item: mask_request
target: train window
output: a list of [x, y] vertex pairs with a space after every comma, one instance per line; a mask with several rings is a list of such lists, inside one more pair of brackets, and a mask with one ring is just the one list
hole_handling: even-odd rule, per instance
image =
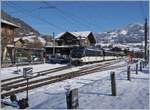
[[72, 50], [71, 55], [72, 58], [80, 58], [84, 56], [84, 48], [76, 48]]
[[98, 56], [102, 55], [102, 53], [99, 49], [99, 52], [98, 50], [90, 49], [86, 49], [85, 51], [85, 55], [88, 56]]

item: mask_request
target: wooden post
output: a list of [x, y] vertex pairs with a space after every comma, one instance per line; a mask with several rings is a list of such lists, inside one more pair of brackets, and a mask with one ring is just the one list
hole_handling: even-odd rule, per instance
[[130, 75], [130, 66], [128, 66], [127, 69], [127, 80], [131, 80]]
[[138, 74], [138, 64], [136, 64], [136, 74]]
[[140, 71], [142, 71], [142, 62], [140, 60]]
[[79, 107], [78, 98], [78, 89], [74, 89], [72, 90], [67, 92], [66, 97], [67, 105], [67, 109], [77, 109]]
[[111, 75], [111, 86], [112, 96], [116, 96], [116, 85], [115, 76], [115, 72], [111, 72], [110, 77]]

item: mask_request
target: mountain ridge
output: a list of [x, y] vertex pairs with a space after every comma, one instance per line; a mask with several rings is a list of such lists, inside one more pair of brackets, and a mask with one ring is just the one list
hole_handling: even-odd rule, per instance
[[16, 37], [21, 37], [23, 35], [33, 33], [36, 35], [40, 35], [40, 33], [31, 26], [30, 25], [26, 23], [22, 20], [19, 18], [17, 18], [13, 17], [7, 13], [3, 10], [1, 10], [1, 18], [8, 21], [13, 23], [21, 27], [16, 29], [15, 30]]
[[126, 26], [122, 28], [113, 29], [108, 31], [95, 33], [94, 34], [97, 40], [97, 42], [106, 42], [121, 43], [142, 43], [140, 42], [144, 41], [144, 24], [140, 23], [131, 23]]

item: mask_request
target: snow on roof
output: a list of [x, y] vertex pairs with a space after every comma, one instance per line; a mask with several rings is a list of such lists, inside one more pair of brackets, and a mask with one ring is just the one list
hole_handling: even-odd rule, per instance
[[22, 38], [14, 38], [14, 42], [15, 42], [21, 39]]
[[13, 27], [17, 27], [18, 29], [19, 26], [15, 24], [10, 22], [3, 19], [1, 19], [1, 23], [7, 24], [13, 26]]
[[111, 43], [98, 43], [95, 45], [107, 46], [111, 45]]
[[60, 33], [56, 36], [54, 37], [57, 38], [58, 38], [65, 34], [67, 32], [64, 32]]
[[137, 51], [142, 51], [140, 48], [132, 47], [129, 48], [130, 51], [134, 51], [139, 52]]
[[[69, 33], [75, 36], [76, 37], [80, 37], [85, 38], [92, 32], [90, 31], [81, 31], [79, 32], [68, 32]], [[55, 38], [59, 38], [60, 37], [66, 33], [68, 33], [66, 32], [61, 32], [63, 33], [59, 33]]]
[[45, 39], [40, 37], [38, 37], [38, 41], [39, 39], [41, 43], [42, 42], [44, 45], [46, 43]]
[[21, 38], [24, 40], [28, 40], [30, 42], [34, 42], [34, 39], [33, 38], [37, 37], [34, 35], [32, 36], [26, 36]]
[[113, 44], [113, 47], [117, 47], [124, 48], [128, 48], [129, 46], [128, 45], [118, 44]]
[[37, 40], [38, 39], [41, 43], [45, 44], [46, 42], [44, 39], [44, 38], [39, 37], [35, 36], [37, 35], [28, 35], [30, 36], [26, 36], [18, 38], [14, 38], [14, 40], [15, 42], [21, 39], [24, 40], [28, 40], [30, 42], [34, 42], [34, 39], [32, 39], [37, 37]]
[[10, 44], [8, 44], [7, 47], [14, 47], [14, 45]]
[[127, 34], [127, 31], [126, 30], [122, 30], [120, 33], [120, 34], [125, 35]]
[[77, 37], [82, 37], [86, 38], [91, 32], [92, 31], [82, 31], [78, 32], [69, 32], [72, 34]]

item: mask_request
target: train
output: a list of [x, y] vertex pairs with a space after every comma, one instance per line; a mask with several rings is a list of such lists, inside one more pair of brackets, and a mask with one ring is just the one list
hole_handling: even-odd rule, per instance
[[75, 66], [89, 63], [104, 61], [109, 60], [113, 60], [121, 58], [122, 58], [126, 55], [122, 52], [116, 52], [109, 50], [99, 49], [95, 49], [83, 47], [80, 47], [72, 49], [71, 53], [70, 54], [70, 63], [73, 65], [77, 65]]

